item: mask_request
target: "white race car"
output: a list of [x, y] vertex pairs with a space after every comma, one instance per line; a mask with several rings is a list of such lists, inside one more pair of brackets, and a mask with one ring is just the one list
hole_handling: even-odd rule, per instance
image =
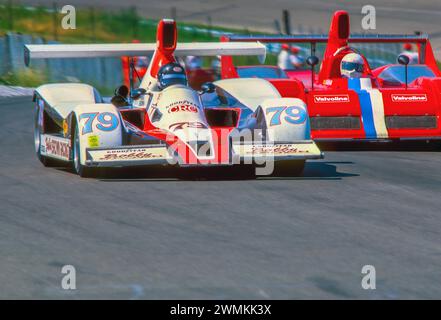
[[25, 61], [27, 65], [33, 58], [62, 58], [140, 56], [153, 53], [149, 67], [138, 88], [119, 87], [109, 103], [105, 103], [96, 89], [87, 84], [67, 83], [42, 85], [35, 90], [34, 99], [36, 108], [35, 119], [35, 151], [43, 164], [49, 166], [60, 161], [70, 164], [79, 175], [84, 177], [94, 175], [97, 168], [159, 165], [172, 166], [226, 166], [250, 164], [262, 169], [261, 174], [272, 173], [261, 168], [275, 167], [275, 173], [294, 175], [301, 173], [306, 159], [317, 159], [322, 157], [322, 153], [310, 138], [309, 119], [304, 101], [294, 98], [282, 98], [276, 89], [266, 80], [254, 78], [228, 79], [205, 84], [201, 91], [195, 91], [187, 85], [184, 67], [177, 63], [175, 57], [180, 56], [253, 55], [264, 57], [267, 49], [260, 43], [177, 43], [177, 30], [174, 20], [161, 20], [158, 25], [157, 44], [26, 45], [25, 50]]

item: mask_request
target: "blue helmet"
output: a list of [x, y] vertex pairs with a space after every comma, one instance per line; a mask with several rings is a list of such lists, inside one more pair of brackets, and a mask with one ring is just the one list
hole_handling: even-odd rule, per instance
[[168, 86], [178, 84], [187, 85], [187, 77], [184, 68], [180, 64], [176, 63], [169, 63], [164, 65], [159, 69], [157, 78], [158, 80], [158, 86], [160, 90], [167, 88]]

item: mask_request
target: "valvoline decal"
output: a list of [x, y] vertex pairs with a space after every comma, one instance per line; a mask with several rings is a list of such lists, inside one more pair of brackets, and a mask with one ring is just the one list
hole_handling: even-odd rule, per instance
[[395, 102], [427, 102], [427, 95], [425, 94], [392, 94], [391, 97], [392, 101]]
[[348, 94], [331, 94], [327, 95], [314, 95], [314, 102], [317, 103], [346, 103], [350, 102], [350, 98]]

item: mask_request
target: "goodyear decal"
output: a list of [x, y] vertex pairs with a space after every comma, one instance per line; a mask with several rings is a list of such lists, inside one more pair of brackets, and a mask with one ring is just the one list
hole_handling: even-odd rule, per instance
[[102, 162], [111, 161], [139, 161], [164, 160], [170, 158], [166, 147], [146, 147], [144, 148], [121, 148], [117, 149], [97, 150], [88, 150], [89, 153], [94, 161]]
[[297, 144], [275, 144], [271, 145], [249, 144], [233, 144], [233, 149], [234, 153], [241, 156], [246, 158], [251, 157], [269, 157], [300, 156], [320, 156], [321, 153], [315, 143], [305, 143]]

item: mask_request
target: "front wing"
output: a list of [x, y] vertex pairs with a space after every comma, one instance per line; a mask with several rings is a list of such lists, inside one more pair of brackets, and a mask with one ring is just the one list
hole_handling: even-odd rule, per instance
[[312, 140], [304, 141], [282, 143], [264, 144], [243, 143], [233, 144], [231, 149], [230, 162], [226, 163], [207, 162], [201, 163], [183, 163], [174, 157], [172, 151], [164, 144], [156, 145], [123, 146], [111, 148], [88, 148], [86, 151], [87, 156], [86, 165], [93, 167], [120, 167], [137, 166], [160, 165], [173, 165], [178, 164], [182, 166], [205, 166], [230, 165], [254, 162], [259, 164], [266, 161], [295, 160], [318, 159], [323, 158], [323, 154]]

